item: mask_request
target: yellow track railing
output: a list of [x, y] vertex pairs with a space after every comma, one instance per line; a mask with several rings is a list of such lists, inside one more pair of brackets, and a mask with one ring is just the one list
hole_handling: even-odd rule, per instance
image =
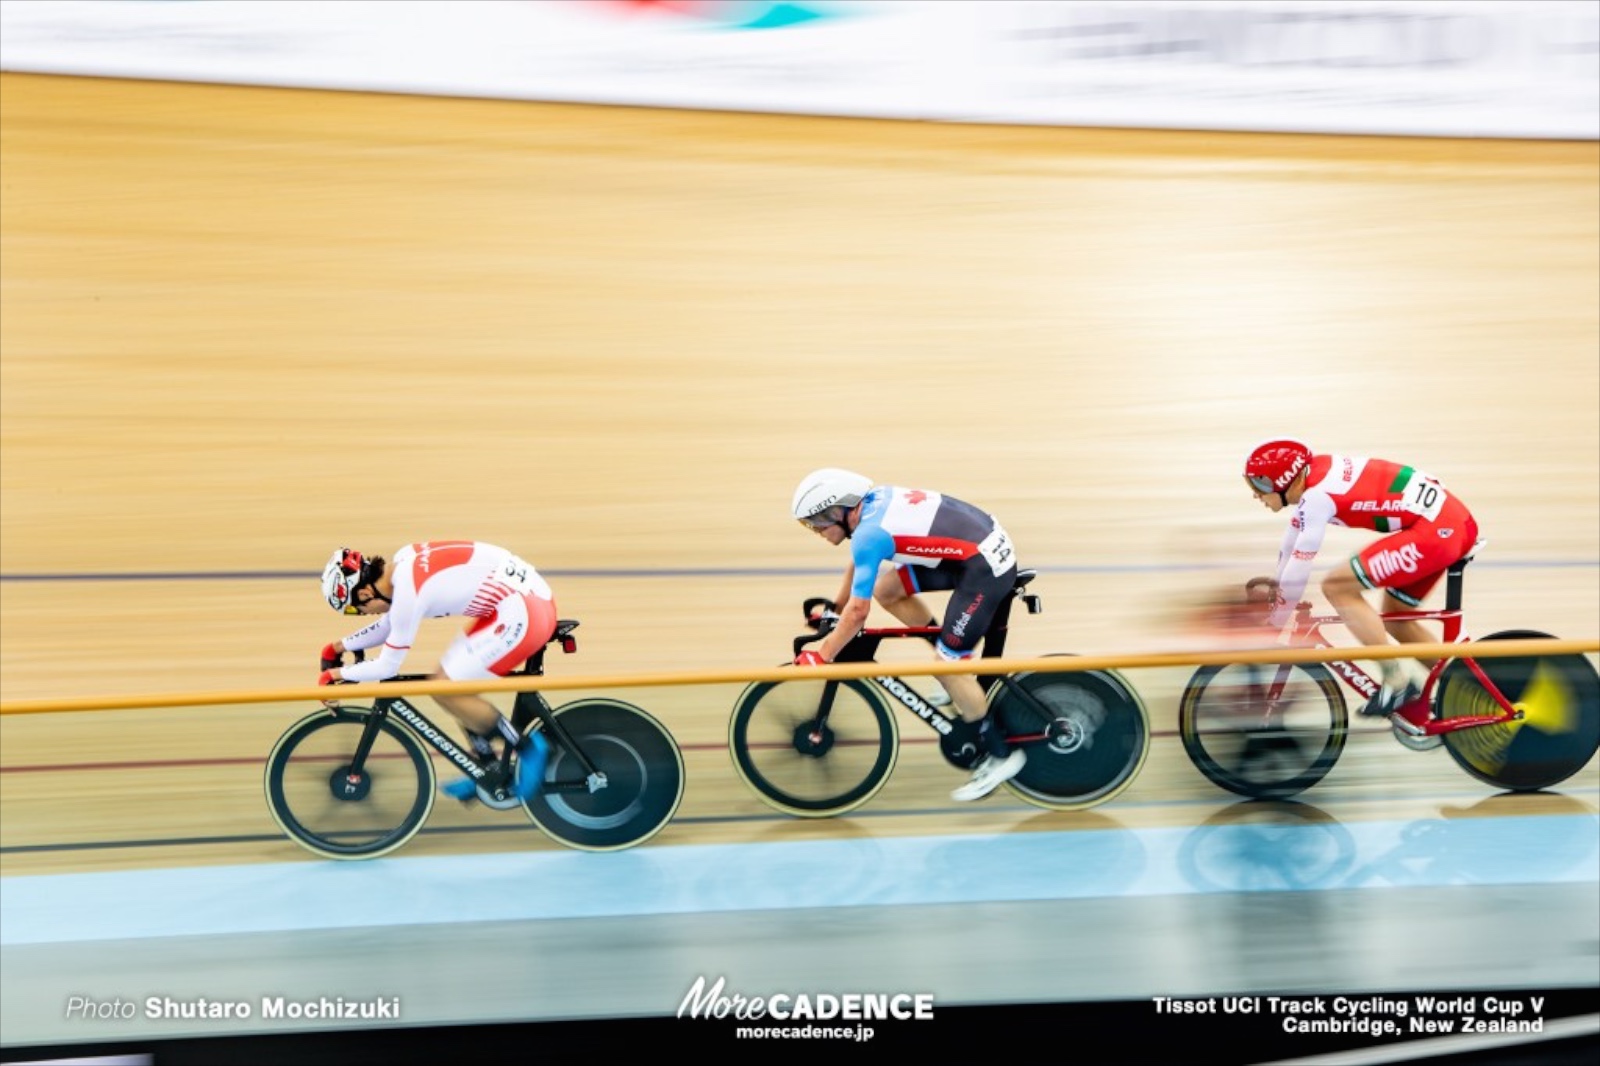
[[335, 696], [342, 701], [368, 700], [382, 696], [441, 695], [512, 692], [534, 689], [543, 692], [694, 685], [743, 684], [765, 681], [851, 679], [892, 674], [905, 677], [969, 674], [1119, 670], [1185, 666], [1304, 663], [1405, 658], [1432, 659], [1470, 656], [1477, 659], [1542, 655], [1564, 655], [1600, 652], [1600, 641], [1542, 638], [1423, 644], [1300, 648], [1282, 647], [1185, 652], [1108, 655], [1060, 655], [1035, 658], [972, 659], [964, 662], [892, 663], [854, 663], [802, 668], [781, 666], [758, 670], [704, 671], [585, 677], [518, 676], [489, 681], [430, 681], [365, 683], [328, 687], [306, 686], [271, 690], [191, 692], [142, 695], [27, 699], [0, 702], [0, 715], [318, 701]]

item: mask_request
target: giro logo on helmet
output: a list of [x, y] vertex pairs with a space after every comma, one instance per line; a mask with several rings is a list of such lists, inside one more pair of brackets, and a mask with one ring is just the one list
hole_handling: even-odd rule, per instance
[[860, 474], [836, 468], [821, 468], [807, 475], [796, 488], [792, 502], [792, 516], [802, 521], [819, 515], [835, 506], [853, 508], [872, 488], [871, 480]]

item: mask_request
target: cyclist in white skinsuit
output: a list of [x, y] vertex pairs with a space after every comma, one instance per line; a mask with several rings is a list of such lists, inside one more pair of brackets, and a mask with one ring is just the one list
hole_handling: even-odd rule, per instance
[[[330, 605], [346, 614], [378, 614], [376, 621], [323, 649], [320, 683], [381, 681], [398, 674], [424, 619], [459, 615], [472, 620], [446, 651], [431, 679], [472, 680], [505, 676], [545, 646], [554, 634], [558, 616], [550, 587], [532, 566], [505, 548], [476, 541], [428, 541], [399, 548], [391, 563], [341, 547], [330, 559], [323, 575], [323, 593]], [[542, 774], [546, 742], [537, 732], [521, 738], [508, 720], [482, 695], [435, 695], [436, 701], [462, 724], [475, 755], [486, 762], [495, 758], [490, 739], [497, 735], [519, 752], [516, 792], [522, 799], [531, 794]], [[382, 646], [377, 658], [340, 667], [344, 653]], [[475, 792], [475, 782], [465, 778], [445, 785], [447, 793], [468, 800]]]

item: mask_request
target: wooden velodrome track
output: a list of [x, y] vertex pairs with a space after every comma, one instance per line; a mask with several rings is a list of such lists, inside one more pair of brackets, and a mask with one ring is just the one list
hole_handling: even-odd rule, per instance
[[[1046, 612], [1017, 621], [1012, 654], [1135, 652], [1197, 645], [1184, 608], [1272, 565], [1281, 528], [1239, 484], [1239, 459], [1258, 438], [1292, 432], [1325, 449], [1400, 458], [1438, 474], [1476, 510], [1490, 544], [1466, 581], [1470, 628], [1595, 636], [1600, 598], [1600, 219], [1595, 145], [982, 128], [125, 82], [6, 74], [0, 78], [0, 147], [4, 151], [0, 677], [6, 700], [292, 687], [313, 681], [315, 649], [351, 628], [319, 602], [315, 572], [338, 543], [384, 553], [414, 538], [473, 537], [510, 545], [551, 576], [563, 615], [582, 619], [579, 655], [551, 658], [552, 675], [604, 677], [664, 670], [765, 668], [786, 658], [803, 596], [832, 593], [842, 560], [786, 517], [791, 486], [811, 466], [835, 464], [977, 500], [997, 511], [1039, 579]], [[278, 834], [260, 799], [261, 758], [303, 706], [268, 705], [6, 717], [0, 725], [6, 875], [312, 859]], [[1134, 675], [1161, 733], [1146, 773], [1118, 802], [1090, 813], [1049, 815], [1002, 797], [959, 810], [945, 799], [956, 779], [926, 744], [912, 746], [870, 817], [802, 824], [771, 815], [736, 778], [725, 751], [734, 686], [619, 691], [664, 718], [687, 750], [689, 793], [657, 845], [1193, 822], [1227, 804], [1184, 760], [1171, 733], [1182, 670]], [[1387, 742], [1352, 750], [1323, 790], [1344, 817], [1439, 810], [1440, 796], [1489, 796], [1449, 763], [1416, 758]], [[556, 847], [490, 812], [439, 806], [429, 828], [506, 825], [506, 832], [427, 834], [408, 855]], [[1592, 813], [1599, 774], [1592, 763], [1558, 801]], [[453, 631], [439, 621], [414, 654], [423, 667]], [[1360, 539], [1331, 537], [1325, 562]]]

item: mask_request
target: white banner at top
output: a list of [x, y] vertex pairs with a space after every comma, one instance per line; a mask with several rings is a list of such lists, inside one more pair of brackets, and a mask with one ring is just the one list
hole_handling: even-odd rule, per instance
[[0, 68], [13, 71], [555, 101], [973, 122], [1327, 133], [1600, 139], [1600, 4], [1593, 0], [477, 0], [0, 0]]

